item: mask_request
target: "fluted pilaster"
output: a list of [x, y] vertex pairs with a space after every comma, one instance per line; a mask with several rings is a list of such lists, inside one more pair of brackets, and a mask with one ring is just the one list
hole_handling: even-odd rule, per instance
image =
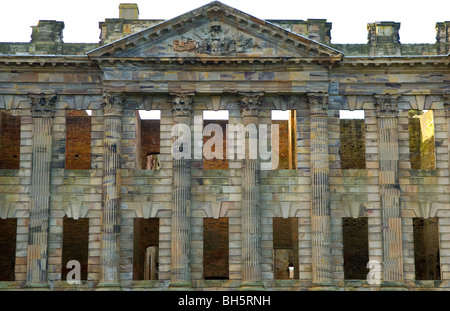
[[[181, 158], [174, 157], [172, 161], [173, 165], [173, 190], [171, 228], [171, 280], [168, 288], [175, 290], [184, 290], [192, 288], [190, 272], [190, 248], [191, 236], [190, 213], [191, 193], [190, 189], [191, 185], [191, 162], [190, 158], [180, 157]], [[172, 94], [171, 100], [174, 125], [179, 124], [190, 126], [192, 116], [193, 94]]]
[[311, 160], [311, 204], [312, 258], [312, 277], [313, 289], [328, 288], [333, 285], [332, 278], [331, 243], [331, 235], [329, 179], [329, 162], [328, 139], [328, 117], [327, 113], [328, 105], [328, 96], [325, 94], [308, 94], [307, 99], [311, 111], [310, 126]]
[[[245, 140], [245, 157], [243, 161], [242, 176], [242, 199], [241, 214], [242, 236], [242, 277], [241, 290], [263, 290], [261, 264], [261, 220], [260, 197], [259, 187], [260, 183], [260, 165], [258, 157], [254, 157], [250, 156], [250, 139], [258, 139], [254, 137], [250, 134]], [[241, 115], [243, 126], [251, 125], [258, 126], [259, 122], [259, 116], [258, 114], [262, 100], [263, 95], [258, 93], [242, 94], [239, 102], [241, 109]]]
[[399, 95], [383, 94], [385, 95], [374, 95], [376, 101], [375, 106], [377, 110], [379, 145], [379, 178], [382, 225], [383, 253], [383, 286], [401, 286], [403, 281], [403, 269], [401, 227], [400, 204], [399, 165], [398, 138], [397, 122], [398, 106], [398, 99]]
[[29, 232], [27, 262], [27, 287], [47, 287], [48, 244], [50, 185], [50, 171], [52, 140], [52, 130], [54, 106], [57, 98], [56, 95], [42, 95], [30, 95], [32, 107], [31, 112], [33, 123], [32, 158], [30, 195], [30, 203]]
[[100, 280], [99, 287], [116, 288], [120, 287], [120, 281], [119, 277], [120, 269], [120, 250], [119, 245], [120, 231], [120, 147], [122, 119], [122, 109], [125, 99], [124, 94], [108, 94], [103, 95], [104, 134], [103, 137], [103, 165], [102, 200], [101, 237], [100, 276]]

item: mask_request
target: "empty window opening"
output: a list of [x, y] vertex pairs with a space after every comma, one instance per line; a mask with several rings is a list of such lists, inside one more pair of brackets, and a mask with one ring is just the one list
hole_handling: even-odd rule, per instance
[[160, 128], [161, 110], [138, 110], [136, 113], [136, 149], [137, 153], [136, 160], [136, 167], [140, 169], [155, 170], [160, 169]]
[[88, 270], [88, 254], [89, 232], [89, 218], [83, 218], [75, 219], [64, 216], [63, 221], [63, 237], [62, 260], [62, 276], [61, 274], [62, 281], [66, 281], [68, 273], [74, 269], [70, 263], [68, 268], [67, 266], [68, 262], [75, 260], [80, 263], [80, 280], [87, 280]]
[[229, 222], [227, 217], [217, 219], [213, 218], [203, 218], [203, 274], [205, 280], [212, 279], [229, 279]]
[[146, 219], [142, 218], [135, 218], [134, 220], [133, 267], [133, 280], [158, 280], [159, 259], [159, 218], [150, 218]]
[[365, 129], [364, 110], [340, 110], [340, 149], [341, 169], [366, 169], [365, 158]]
[[16, 252], [16, 241], [17, 223], [17, 219], [0, 219], [0, 281], [14, 281], [15, 266]]
[[279, 124], [279, 160], [277, 169], [297, 169], [297, 135], [296, 110], [272, 110], [271, 113], [272, 124]]
[[274, 279], [299, 279], [299, 259], [298, 255], [299, 251], [298, 242], [298, 218], [293, 217], [289, 218], [283, 218], [277, 217], [273, 219], [273, 257]]
[[8, 113], [3, 110], [0, 114], [0, 169], [19, 169], [20, 159], [20, 129], [21, 121], [20, 116], [15, 116]]
[[409, 120], [409, 124], [408, 128], [409, 132], [410, 152], [410, 157], [411, 169], [417, 169], [428, 170], [436, 168], [435, 149], [435, 142], [434, 119], [432, 110], [410, 110], [408, 114]]
[[91, 168], [91, 117], [87, 110], [66, 110], [66, 135], [65, 158], [65, 169], [82, 169], [86, 170]]
[[440, 265], [439, 240], [439, 233], [438, 218], [430, 218], [426, 219], [422, 218], [413, 218], [414, 246], [415, 272], [416, 280], [441, 280]]
[[228, 163], [226, 145], [226, 132], [229, 116], [229, 112], [226, 110], [211, 111], [213, 110], [204, 110], [203, 115], [203, 169], [207, 170], [210, 169], [228, 169]]
[[353, 217], [346, 217], [342, 219], [343, 235], [344, 266], [344, 279], [366, 279], [369, 271], [367, 267], [369, 260], [368, 235], [368, 221], [367, 217], [351, 218]]

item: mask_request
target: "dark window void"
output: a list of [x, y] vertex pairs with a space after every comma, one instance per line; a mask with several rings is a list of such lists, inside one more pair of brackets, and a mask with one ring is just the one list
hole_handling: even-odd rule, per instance
[[19, 116], [14, 116], [6, 112], [2, 111], [0, 114], [0, 169], [19, 169], [20, 159], [20, 130], [21, 120]]
[[133, 260], [133, 280], [158, 280], [158, 272], [159, 262], [158, 258], [159, 236], [159, 218], [153, 218], [145, 219], [143, 218], [134, 218], [134, 237]]
[[[226, 140], [227, 138], [226, 133], [228, 121], [228, 111], [203, 111], [203, 116], [203, 169], [207, 170], [212, 169], [228, 169], [229, 165], [227, 157]], [[214, 129], [214, 124], [221, 128], [221, 132], [217, 133]]]
[[440, 266], [439, 239], [438, 218], [430, 218], [426, 219], [420, 218], [413, 218], [415, 266], [415, 270], [416, 280], [441, 280]]
[[344, 279], [366, 279], [369, 271], [367, 265], [369, 261], [368, 240], [368, 221], [367, 217], [363, 217], [355, 218], [347, 217], [343, 219], [343, 224], [344, 271]]
[[229, 223], [228, 218], [224, 217], [225, 218], [203, 218], [203, 272], [205, 280], [212, 279], [229, 279]]
[[297, 169], [297, 135], [296, 110], [288, 110], [284, 111], [276, 110], [272, 110], [272, 124], [278, 124], [279, 128], [279, 161], [277, 169]]
[[0, 219], [0, 281], [14, 281], [15, 266], [16, 250], [16, 241], [17, 223], [17, 219]]
[[89, 218], [80, 218], [76, 220], [68, 217], [64, 215], [63, 222], [63, 237], [62, 260], [62, 272], [61, 279], [66, 282], [68, 273], [74, 269], [72, 265], [67, 266], [67, 263], [72, 260], [77, 260], [80, 264], [80, 280], [87, 280], [88, 268], [88, 254], [89, 232]]
[[298, 245], [298, 218], [277, 218], [273, 218], [273, 229], [274, 273], [274, 279], [299, 279], [299, 259], [298, 254], [299, 250]]
[[65, 158], [65, 169], [82, 169], [86, 170], [91, 168], [91, 119], [86, 110], [66, 110], [66, 135]]
[[419, 110], [410, 110], [408, 114], [409, 118], [409, 124], [408, 128], [409, 132], [410, 150], [410, 157], [411, 169], [417, 169], [428, 170], [436, 168], [435, 161], [436, 163], [435, 154], [435, 142], [434, 119], [432, 110], [423, 111]]
[[154, 110], [146, 111], [144, 110], [136, 111], [136, 139], [138, 155], [136, 157], [137, 162], [136, 167], [141, 169], [156, 170], [160, 169], [160, 161], [159, 157], [160, 153], [160, 110]]
[[348, 111], [342, 110], [344, 111], [340, 111], [340, 149], [341, 169], [365, 169], [365, 128], [364, 111], [360, 110]]

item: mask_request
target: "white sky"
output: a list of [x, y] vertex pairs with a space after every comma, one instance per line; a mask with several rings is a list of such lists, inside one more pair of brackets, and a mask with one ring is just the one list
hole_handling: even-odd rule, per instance
[[[331, 34], [333, 43], [367, 43], [367, 23], [379, 21], [393, 21], [401, 23], [400, 34], [400, 42], [405, 43], [435, 43], [436, 32], [435, 27], [436, 22], [450, 21], [450, 0], [374, 0], [370, 1], [352, 0], [270, 0], [224, 0], [220, 2], [262, 19], [295, 19], [304, 20], [316, 18], [323, 19], [333, 23]], [[56, 20], [65, 22], [64, 37], [64, 42], [87, 42], [91, 43], [98, 42], [100, 33], [98, 23], [106, 18], [118, 18], [119, 11], [118, 7], [120, 3], [138, 3], [141, 19], [170, 19], [211, 2], [207, 0], [77, 0], [70, 1], [56, 0], [0, 0], [0, 42], [29, 42], [31, 38], [31, 26], [36, 25], [39, 20]]]

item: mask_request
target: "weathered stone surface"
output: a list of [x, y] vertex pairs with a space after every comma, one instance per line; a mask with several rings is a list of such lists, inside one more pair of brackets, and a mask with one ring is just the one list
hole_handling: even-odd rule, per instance
[[[181, 289], [210, 290], [264, 289], [271, 290], [345, 289], [377, 290], [400, 285], [408, 289], [447, 290], [450, 283], [450, 193], [449, 178], [450, 160], [449, 47], [448, 22], [437, 23], [437, 44], [400, 44], [398, 36], [398, 23], [384, 22], [369, 25], [369, 44], [333, 44], [331, 38], [331, 24], [324, 20], [292, 21], [264, 21], [216, 1], [167, 21], [137, 19], [134, 5], [118, 19], [108, 19], [100, 23], [102, 34], [99, 44], [65, 43], [62, 39], [63, 23], [55, 21], [41, 22], [34, 28], [31, 43], [0, 43], [0, 111], [16, 120], [8, 127], [2, 118], [0, 148], [3, 155], [11, 147], [19, 151], [14, 167], [0, 168], [0, 218], [17, 221], [15, 249], [0, 254], [15, 254], [14, 266], [4, 273], [15, 278], [0, 284], [1, 289], [19, 289], [36, 286], [47, 286], [51, 289]], [[270, 110], [290, 110], [295, 112], [284, 133], [296, 134], [289, 141], [290, 164], [275, 170], [261, 170], [259, 159], [227, 158], [227, 167], [203, 167], [203, 158], [173, 159], [174, 124], [187, 124], [190, 128], [192, 146], [202, 146], [204, 140], [194, 120], [202, 117], [203, 110], [229, 110], [228, 124], [271, 124]], [[368, 258], [381, 264], [381, 284], [369, 284], [361, 273], [358, 280], [345, 280], [344, 218], [367, 217], [367, 238]], [[64, 217], [89, 220], [86, 279], [79, 285], [68, 284], [62, 266], [63, 250], [71, 247], [64, 240]], [[228, 279], [210, 280], [203, 270], [204, 242], [211, 243], [210, 228], [203, 229], [204, 217], [227, 222], [219, 234], [228, 234]], [[414, 218], [437, 219], [438, 227], [430, 242], [434, 253], [439, 246], [439, 273], [431, 275], [438, 280], [418, 280], [420, 272], [415, 265], [415, 251]], [[133, 262], [145, 254], [140, 248], [137, 256], [135, 219], [158, 219], [158, 226], [152, 226], [151, 238], [157, 240], [158, 280], [137, 280]], [[364, 125], [357, 128], [364, 132], [358, 145], [365, 153], [357, 168], [341, 167], [344, 136], [341, 132], [339, 110], [364, 110]], [[434, 166], [414, 167], [410, 158], [414, 151], [409, 141], [419, 133], [409, 123], [409, 110], [429, 110], [426, 124], [434, 126], [434, 157], [423, 154]], [[142, 136], [155, 141], [160, 165], [158, 170], [150, 170], [142, 165], [144, 154], [154, 152], [143, 148], [137, 109], [162, 111], [153, 137]], [[68, 169], [65, 165], [71, 146], [66, 146], [67, 138], [87, 136], [90, 130], [90, 142], [82, 146], [91, 164], [81, 169]], [[87, 109], [93, 112], [79, 136], [66, 119], [68, 110], [82, 111]], [[287, 277], [286, 261], [294, 262], [294, 279], [277, 279]], [[276, 217], [290, 224], [285, 233]], [[222, 250], [221, 243], [216, 244], [213, 254]]]

